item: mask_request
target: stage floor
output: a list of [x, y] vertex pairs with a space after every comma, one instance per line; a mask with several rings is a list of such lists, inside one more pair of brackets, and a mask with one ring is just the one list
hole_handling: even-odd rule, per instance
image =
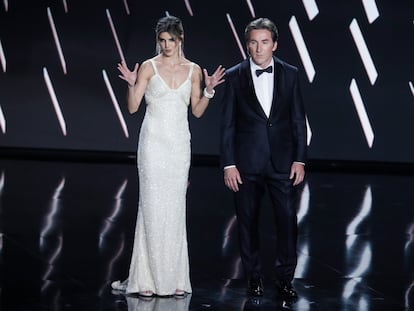
[[275, 295], [272, 283], [272, 261], [275, 236], [272, 221], [273, 215], [266, 198], [263, 202], [261, 229], [265, 292], [261, 299], [249, 299], [245, 294], [245, 284], [239, 259], [236, 225], [232, 195], [224, 186], [220, 169], [215, 166], [192, 166], [188, 194], [188, 237], [193, 293], [184, 299], [156, 298], [148, 301], [132, 296], [127, 297], [111, 290], [110, 283], [127, 275], [137, 212], [138, 186], [135, 163], [106, 163], [0, 159], [0, 311], [49, 310], [104, 311], [121, 310], [181, 311], [198, 310], [230, 311], [238, 310], [414, 310], [414, 176], [310, 171], [301, 189], [301, 198], [298, 210], [299, 232], [298, 254], [299, 258], [294, 283], [300, 298], [293, 304], [286, 304]]

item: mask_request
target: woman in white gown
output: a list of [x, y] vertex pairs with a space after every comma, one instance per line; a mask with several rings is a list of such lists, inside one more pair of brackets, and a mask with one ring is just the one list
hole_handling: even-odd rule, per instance
[[[220, 65], [211, 76], [196, 64], [185, 58], [182, 50], [184, 35], [182, 24], [179, 18], [167, 15], [159, 20], [156, 27], [157, 55], [143, 62], [140, 67], [137, 63], [131, 72], [123, 61], [118, 66], [120, 73], [119, 77], [128, 83], [128, 109], [131, 114], [137, 111], [145, 95], [146, 110], [140, 133], [137, 152], [139, 185], [139, 204], [134, 243], [128, 278], [124, 282], [116, 281], [111, 284], [114, 289], [124, 290], [128, 293], [137, 293], [142, 296], [160, 296], [183, 295], [192, 291], [189, 274], [189, 265], [186, 226], [186, 195], [191, 152], [188, 118], [188, 108], [190, 104], [193, 115], [198, 118], [202, 116], [214, 94], [214, 87], [223, 82], [224, 70]], [[205, 87], [202, 91], [203, 72]]]

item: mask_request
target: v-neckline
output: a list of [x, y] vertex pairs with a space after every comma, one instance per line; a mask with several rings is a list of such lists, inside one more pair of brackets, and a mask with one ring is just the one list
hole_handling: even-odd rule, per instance
[[179, 90], [190, 78], [192, 71], [192, 62], [188, 63], [190, 67], [189, 68], [186, 79], [177, 87], [175, 88], [170, 87], [164, 79], [160, 74], [155, 60], [151, 58], [151, 62], [153, 66], [154, 70], [154, 76], [158, 76], [162, 82], [169, 90], [174, 91]]
[[175, 88], [171, 88], [157, 71], [154, 76], [158, 76], [164, 85], [170, 90], [174, 91], [179, 90], [189, 79], [188, 75], [187, 77], [179, 86]]

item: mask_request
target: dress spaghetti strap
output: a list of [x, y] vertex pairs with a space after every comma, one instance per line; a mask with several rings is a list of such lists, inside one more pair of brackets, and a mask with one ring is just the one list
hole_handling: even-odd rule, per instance
[[155, 74], [158, 75], [158, 71], [154, 60], [152, 59], [150, 59], [150, 61], [153, 67]]

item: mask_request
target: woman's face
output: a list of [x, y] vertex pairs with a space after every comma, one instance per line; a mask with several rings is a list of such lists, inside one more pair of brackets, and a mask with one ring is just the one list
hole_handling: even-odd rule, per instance
[[180, 47], [180, 42], [181, 42], [178, 37], [172, 36], [170, 33], [166, 32], [161, 32], [158, 37], [158, 43], [160, 48], [160, 52], [166, 56], [172, 56], [176, 54], [178, 54]]

